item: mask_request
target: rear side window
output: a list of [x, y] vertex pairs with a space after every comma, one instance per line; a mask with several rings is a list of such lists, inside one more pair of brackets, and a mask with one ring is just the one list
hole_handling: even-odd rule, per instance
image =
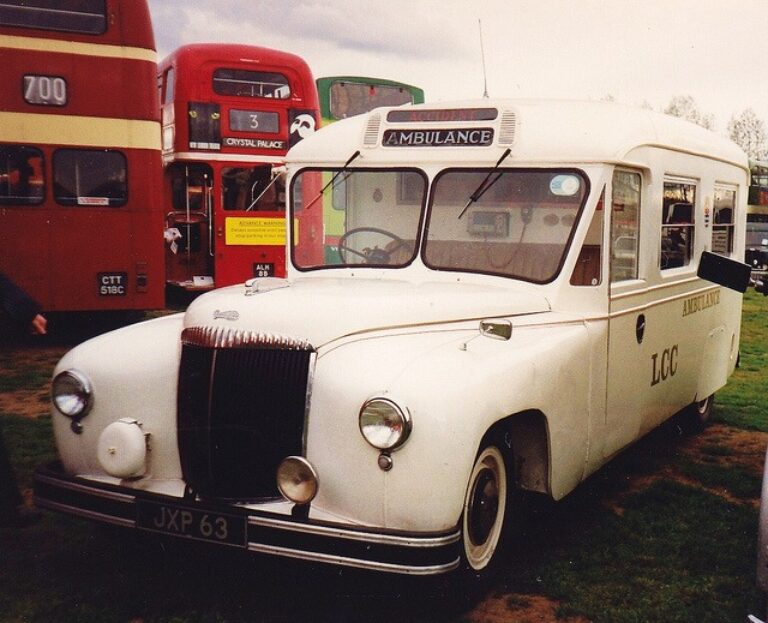
[[41, 151], [31, 147], [15, 145], [0, 146], [0, 205], [27, 205], [38, 204], [43, 201], [45, 191], [43, 171], [43, 155]]
[[694, 181], [675, 181], [669, 180], [664, 182], [663, 208], [662, 213], [660, 269], [664, 270], [687, 266], [691, 263], [694, 246], [696, 201], [697, 189]]
[[727, 256], [732, 256], [734, 248], [734, 223], [736, 200], [736, 189], [730, 187], [716, 186], [714, 198], [713, 230], [712, 239], [712, 252]]
[[54, 196], [57, 202], [64, 205], [89, 206], [123, 206], [127, 199], [127, 171], [126, 158], [121, 152], [109, 150], [85, 150], [63, 149], [54, 153], [53, 160]]

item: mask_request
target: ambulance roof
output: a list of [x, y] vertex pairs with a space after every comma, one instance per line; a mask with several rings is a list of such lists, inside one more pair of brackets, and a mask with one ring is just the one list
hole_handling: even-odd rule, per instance
[[[494, 164], [508, 147], [511, 151], [505, 166], [518, 162], [634, 162], [631, 151], [646, 146], [660, 147], [708, 157], [747, 169], [748, 159], [741, 149], [728, 139], [694, 124], [665, 114], [609, 102], [550, 100], [509, 100], [483, 99], [448, 103], [431, 103], [394, 108], [381, 108], [326, 126], [290, 150], [287, 157], [288, 163], [337, 165], [346, 162], [355, 151], [361, 150], [353, 166], [400, 164], [423, 162], [445, 163], [458, 161], [470, 165]], [[486, 133], [474, 143], [458, 130], [492, 128], [490, 142]], [[417, 146], [408, 140], [422, 141]]]

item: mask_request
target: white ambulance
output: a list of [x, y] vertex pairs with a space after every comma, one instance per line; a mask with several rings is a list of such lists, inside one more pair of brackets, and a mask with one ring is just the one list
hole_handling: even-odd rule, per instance
[[[200, 296], [184, 313], [131, 326], [78, 345], [59, 362], [53, 384], [53, 420], [60, 461], [41, 469], [35, 478], [38, 505], [106, 523], [277, 555], [388, 572], [426, 575], [462, 570], [472, 576], [487, 574], [497, 563], [503, 539], [519, 518], [521, 489], [559, 499], [624, 448], [680, 410], [701, 422], [709, 418], [713, 397], [737, 365], [742, 294], [726, 287], [730, 259], [743, 258], [748, 172], [747, 157], [727, 139], [676, 118], [608, 103], [486, 100], [377, 110], [330, 126], [301, 142], [288, 154], [289, 264], [286, 279], [262, 278]], [[297, 216], [308, 209], [322, 212], [323, 227], [297, 227]], [[724, 286], [697, 277], [702, 255]]]

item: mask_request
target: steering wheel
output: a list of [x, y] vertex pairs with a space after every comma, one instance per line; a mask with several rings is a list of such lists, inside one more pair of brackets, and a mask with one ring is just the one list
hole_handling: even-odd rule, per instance
[[[340, 258], [343, 264], [347, 263], [346, 251], [363, 259], [363, 263], [375, 265], [384, 265], [389, 264], [392, 253], [403, 247], [407, 246], [406, 241], [391, 232], [380, 228], [370, 227], [358, 227], [350, 230], [344, 233], [340, 238], [337, 246]], [[382, 235], [391, 239], [392, 242], [388, 243], [386, 248], [380, 248], [376, 245], [373, 249], [367, 248], [359, 251], [350, 247], [346, 244], [349, 237], [361, 233], [373, 233]]]

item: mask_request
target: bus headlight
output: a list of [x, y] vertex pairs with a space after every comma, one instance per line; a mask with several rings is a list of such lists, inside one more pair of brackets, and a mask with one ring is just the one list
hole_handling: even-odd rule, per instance
[[407, 410], [400, 407], [393, 401], [383, 398], [374, 398], [364, 402], [359, 415], [359, 427], [364, 438], [372, 446], [380, 450], [394, 450], [403, 445], [408, 438], [412, 427], [410, 415]]
[[92, 386], [89, 379], [81, 372], [74, 370], [67, 370], [60, 373], [53, 379], [51, 392], [53, 404], [62, 415], [77, 420], [83, 418], [91, 409], [93, 402]]

